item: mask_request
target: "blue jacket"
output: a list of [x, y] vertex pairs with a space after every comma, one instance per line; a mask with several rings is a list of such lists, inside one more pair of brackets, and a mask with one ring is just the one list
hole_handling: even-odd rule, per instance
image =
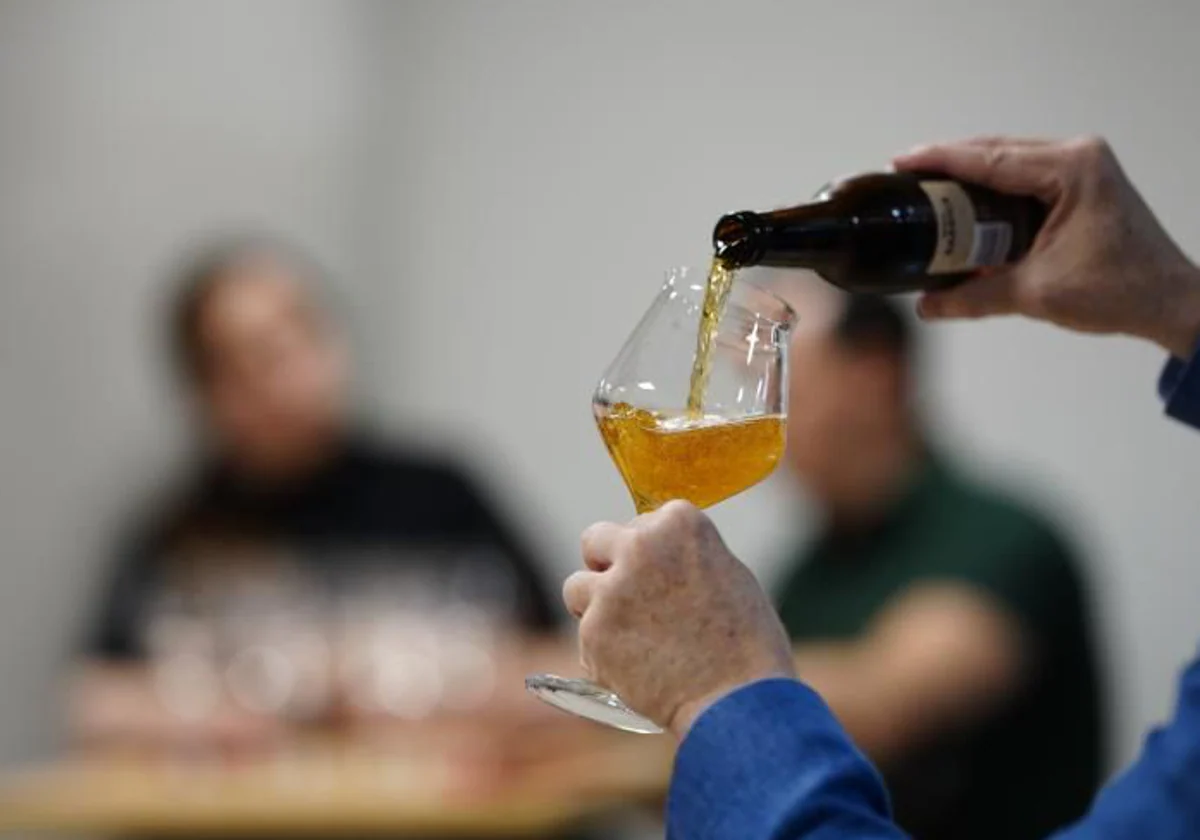
[[[668, 839], [681, 840], [888, 840], [905, 836], [890, 819], [886, 792], [876, 771], [855, 747], [817, 694], [798, 681], [775, 679], [747, 685], [720, 700], [698, 718], [679, 749], [668, 802]], [[1055, 836], [1059, 840], [1125, 840], [1171, 840], [1200, 837], [1200, 661], [1198, 657], [1182, 673], [1173, 720], [1150, 734], [1137, 761], [1099, 793], [1088, 815]], [[1198, 351], [1187, 363], [1171, 359], [1159, 381], [1168, 414], [1200, 429], [1200, 355]]]

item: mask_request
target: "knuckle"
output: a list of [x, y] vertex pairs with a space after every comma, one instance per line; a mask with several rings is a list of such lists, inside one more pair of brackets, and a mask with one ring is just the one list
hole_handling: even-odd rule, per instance
[[673, 518], [678, 516], [692, 505], [688, 502], [681, 499], [675, 499], [668, 502], [660, 508], [660, 510], [664, 518]]
[[1107, 141], [1101, 135], [1086, 135], [1074, 139], [1069, 144], [1070, 149], [1076, 159], [1085, 165], [1094, 166], [1104, 163], [1111, 155], [1111, 149]]
[[1004, 168], [1010, 160], [1010, 152], [1005, 146], [999, 145], [993, 145], [987, 147], [982, 151], [983, 163], [985, 169], [990, 175], [994, 175]]
[[586, 613], [585, 590], [585, 584], [581, 573], [577, 572], [569, 576], [564, 582], [562, 588], [562, 595], [564, 603], [571, 614], [578, 618]]
[[596, 527], [593, 525], [586, 529], [581, 533], [579, 542], [581, 554], [585, 556], [588, 554], [594, 540], [594, 536], [593, 529]]
[[1062, 314], [1063, 306], [1062, 296], [1051, 286], [1043, 283], [1033, 283], [1024, 289], [1020, 303], [1021, 309], [1033, 316], [1053, 319]]
[[581, 546], [585, 551], [595, 543], [601, 532], [604, 527], [605, 523], [596, 522], [587, 527], [581, 534], [580, 540]]
[[690, 502], [683, 500], [673, 500], [663, 507], [664, 520], [669, 524], [675, 524], [687, 526], [694, 526], [698, 520], [704, 518], [699, 508]]
[[592, 568], [596, 568], [596, 564], [606, 565], [620, 545], [622, 528], [612, 523], [602, 522], [591, 526], [582, 533], [580, 540], [581, 553], [587, 565]]

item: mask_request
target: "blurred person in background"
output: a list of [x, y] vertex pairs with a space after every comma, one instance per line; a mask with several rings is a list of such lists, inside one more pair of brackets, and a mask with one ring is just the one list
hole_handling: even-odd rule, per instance
[[[421, 452], [396, 450], [361, 430], [348, 405], [348, 349], [317, 293], [321, 274], [309, 260], [282, 243], [249, 239], [215, 244], [185, 269], [169, 317], [170, 343], [202, 435], [202, 458], [181, 492], [141, 525], [119, 555], [88, 636], [72, 710], [74, 733], [86, 743], [170, 742], [181, 738], [233, 748], [261, 745], [279, 735], [284, 718], [322, 724], [346, 715], [425, 719], [444, 705], [477, 710], [500, 682], [521, 693], [521, 672], [499, 674], [501, 640], [546, 638], [556, 627], [556, 611], [533, 555], [460, 465]], [[477, 682], [451, 697], [464, 674]]]
[[915, 334], [899, 308], [883, 298], [856, 295], [829, 301], [805, 300], [804, 312], [816, 314], [813, 328], [792, 337], [787, 462], [824, 513], [823, 529], [814, 543], [795, 552], [777, 597], [780, 615], [796, 647], [797, 668], [886, 777], [899, 826], [921, 840], [972, 837], [1036, 838], [1083, 814], [1103, 774], [1103, 733], [1096, 660], [1084, 587], [1066, 544], [1052, 525], [1026, 507], [967, 477], [931, 445], [916, 408]]

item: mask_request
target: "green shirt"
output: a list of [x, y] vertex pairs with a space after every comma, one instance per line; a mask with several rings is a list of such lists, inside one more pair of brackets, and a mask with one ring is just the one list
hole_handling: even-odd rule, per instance
[[1095, 656], [1083, 587], [1065, 544], [1046, 521], [1009, 500], [972, 483], [935, 460], [929, 460], [910, 488], [872, 528], [851, 533], [829, 533], [797, 558], [780, 590], [779, 607], [784, 623], [795, 641], [849, 639], [865, 632], [875, 617], [896, 597], [921, 584], [951, 582], [972, 586], [1009, 613], [1024, 631], [1032, 665], [1021, 692], [986, 719], [963, 731], [946, 732], [884, 771], [898, 823], [918, 840], [1032, 840], [1083, 814], [1101, 778], [1103, 766], [1103, 727]]

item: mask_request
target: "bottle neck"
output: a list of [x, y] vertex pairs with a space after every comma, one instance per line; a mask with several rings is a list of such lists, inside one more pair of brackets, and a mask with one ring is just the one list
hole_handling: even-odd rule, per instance
[[755, 265], [819, 269], [838, 259], [845, 252], [848, 221], [832, 199], [764, 213], [745, 211], [722, 217], [714, 230], [713, 239], [715, 254], [735, 268]]

